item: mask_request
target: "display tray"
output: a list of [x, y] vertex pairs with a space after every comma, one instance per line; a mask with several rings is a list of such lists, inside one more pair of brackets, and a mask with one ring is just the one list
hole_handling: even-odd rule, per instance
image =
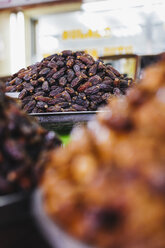
[[20, 193], [15, 193], [7, 195], [1, 196], [0, 197], [0, 228], [4, 226], [9, 224], [14, 223], [19, 220], [21, 220], [27, 218], [28, 215], [29, 217], [30, 211], [30, 205], [31, 193], [29, 192], [30, 193], [18, 192]]
[[17, 99], [20, 93], [21, 92], [6, 92], [5, 95], [12, 98], [16, 98]]
[[36, 190], [33, 196], [32, 205], [32, 212], [36, 221], [38, 227], [43, 236], [46, 240], [51, 246], [53, 248], [93, 248], [95, 247], [85, 244], [84, 244], [78, 240], [75, 239], [62, 230], [55, 222], [51, 220], [51, 219], [46, 213], [43, 206], [42, 198], [42, 194], [41, 190]]
[[97, 113], [102, 111], [79, 111], [75, 112], [62, 112], [42, 113], [32, 113], [28, 115], [33, 116], [37, 119], [37, 120], [44, 128], [58, 132], [60, 134], [66, 134], [70, 133], [70, 132], [75, 125], [78, 126], [81, 124], [85, 124], [93, 118], [96, 114]]
[[[99, 112], [104, 112], [100, 110], [101, 111], [85, 111], [65, 112], [60, 112], [40, 113], [31, 113], [28, 115], [35, 117], [40, 124], [46, 129], [55, 131], [60, 134], [69, 134], [74, 126], [78, 126], [81, 124], [85, 124], [89, 121]], [[19, 92], [11, 92], [7, 93], [6, 94], [6, 95], [17, 99], [19, 94]]]

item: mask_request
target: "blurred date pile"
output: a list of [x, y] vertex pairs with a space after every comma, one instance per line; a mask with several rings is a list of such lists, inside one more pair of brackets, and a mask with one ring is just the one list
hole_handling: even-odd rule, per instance
[[20, 110], [14, 100], [5, 96], [4, 91], [0, 83], [0, 195], [2, 195], [23, 190], [29, 190], [33, 188], [36, 184], [38, 176], [41, 171], [43, 164], [40, 159], [42, 154], [47, 151], [59, 145], [61, 145], [61, 141], [56, 136], [54, 132], [48, 132], [38, 125], [35, 121]]
[[91, 56], [83, 52], [73, 52], [69, 50], [66, 50], [61, 53], [52, 55], [33, 65], [27, 67], [27, 69], [22, 69], [17, 73], [10, 77], [6, 84], [6, 92], [20, 92], [19, 97], [22, 101], [22, 107], [26, 112], [31, 113], [53, 112], [84, 111], [92, 111], [97, 110], [97, 108], [105, 104], [112, 95], [121, 95], [125, 94], [127, 89], [132, 83], [132, 79], [125, 77], [122, 75], [110, 65], [106, 65], [100, 60], [95, 61]]

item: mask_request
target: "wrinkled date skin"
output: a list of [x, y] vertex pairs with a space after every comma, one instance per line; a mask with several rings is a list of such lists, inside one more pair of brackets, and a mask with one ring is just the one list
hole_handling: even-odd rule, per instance
[[[130, 78], [126, 78], [110, 65], [106, 65], [103, 61], [99, 60], [95, 61], [92, 56], [83, 52], [73, 52], [69, 50], [65, 50], [58, 54], [54, 54], [44, 59], [40, 62], [30, 66], [26, 69], [22, 69], [8, 80], [6, 84], [6, 91], [14, 92], [16, 91], [20, 92], [19, 98], [22, 102], [22, 107], [25, 111], [34, 113], [36, 112], [43, 113], [41, 112], [80, 111], [94, 110], [107, 103], [112, 94], [118, 96], [125, 94], [128, 88], [134, 81]], [[84, 95], [84, 100], [81, 96], [82, 92]], [[29, 96], [33, 97], [27, 100]]]
[[[61, 142], [55, 134], [54, 132], [49, 132], [45, 130], [35, 122], [35, 120], [27, 115], [21, 110], [19, 108], [14, 100], [5, 96], [4, 92], [2, 90], [0, 84], [0, 153], [0, 195], [4, 195], [22, 191], [29, 191], [37, 185], [38, 178], [39, 179], [44, 168], [44, 164], [42, 158], [40, 161], [40, 156], [51, 149], [53, 149], [57, 146], [61, 145]], [[38, 112], [43, 109], [48, 108], [48, 104], [42, 101], [38, 101], [34, 100], [32, 94], [23, 98], [23, 101], [27, 101], [25, 105], [27, 112], [33, 112], [33, 110]], [[21, 96], [22, 98], [25, 92], [25, 90]]]

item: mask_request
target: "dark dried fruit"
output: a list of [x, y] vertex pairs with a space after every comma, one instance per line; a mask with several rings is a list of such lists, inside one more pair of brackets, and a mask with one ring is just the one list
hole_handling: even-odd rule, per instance
[[45, 102], [39, 101], [38, 101], [36, 105], [36, 108], [44, 109], [48, 108], [48, 106]]
[[89, 70], [89, 76], [92, 76], [96, 74], [97, 70], [97, 64], [95, 64], [91, 66]]
[[75, 93], [74, 89], [70, 87], [67, 87], [65, 88], [68, 93], [72, 96], [76, 94]]
[[107, 69], [106, 68], [106, 73], [110, 78], [114, 80], [116, 77], [116, 76], [111, 70]]
[[30, 113], [36, 105], [36, 101], [34, 99], [33, 101], [29, 101], [24, 107], [23, 109], [27, 112]]
[[[61, 144], [60, 140], [57, 138], [53, 132], [49, 132], [45, 130], [41, 127], [31, 118], [21, 111], [14, 100], [5, 96], [4, 92], [2, 90], [0, 84], [0, 152], [0, 195], [23, 191], [28, 191], [35, 187], [38, 179], [39, 179], [44, 168], [44, 164], [42, 160], [40, 160], [40, 156], [47, 151]], [[37, 107], [33, 107], [30, 112], [38, 112]], [[23, 102], [24, 100], [33, 96], [25, 96]]]
[[107, 68], [111, 70], [116, 76], [120, 77], [121, 75], [117, 70], [110, 65], [107, 65]]
[[58, 87], [54, 90], [50, 91], [49, 95], [50, 97], [54, 97], [55, 96], [63, 91], [63, 88]]
[[67, 78], [68, 82], [71, 82], [73, 79], [75, 75], [73, 70], [72, 69], [68, 69], [67, 72]]
[[75, 110], [80, 111], [86, 111], [88, 109], [82, 106], [77, 104], [73, 104], [72, 106]]
[[76, 63], [73, 67], [73, 70], [76, 72], [74, 73], [79, 72], [80, 72], [80, 66], [77, 64]]
[[52, 98], [41, 96], [37, 96], [36, 95], [35, 100], [40, 101], [47, 102]]
[[47, 81], [44, 81], [42, 85], [42, 87], [43, 91], [48, 92], [49, 92], [49, 85]]
[[38, 82], [41, 83], [45, 81], [44, 77], [40, 77], [39, 79], [38, 77]]
[[33, 80], [31, 81], [30, 79], [30, 84], [34, 87], [38, 86], [39, 82], [37, 80]]
[[64, 66], [64, 62], [60, 60], [59, 59], [56, 63], [57, 66], [59, 67], [63, 67]]
[[102, 84], [99, 85], [100, 90], [106, 92], [107, 92], [107, 91], [112, 93], [113, 91], [113, 87], [110, 85], [102, 83]]
[[[100, 60], [96, 61], [88, 54], [82, 51], [77, 52], [73, 52], [69, 50], [66, 50], [59, 54], [54, 54], [44, 59], [39, 63], [30, 66], [26, 69], [23, 69], [11, 76], [6, 84], [7, 90], [12, 92], [17, 91], [21, 91], [20, 99], [21, 98], [23, 109], [34, 112], [35, 109], [38, 112], [60, 111], [60, 105], [61, 107], [61, 111], [66, 111], [64, 109], [77, 111], [82, 108], [82, 106], [88, 110], [93, 110], [107, 103], [108, 95], [104, 95], [105, 93], [118, 95], [125, 94], [128, 88], [132, 83], [132, 79], [123, 76], [110, 65], [106, 65]], [[41, 103], [38, 102], [44, 102], [49, 105], [48, 108], [43, 108]], [[33, 102], [37, 101], [37, 107], [39, 103], [42, 108], [37, 108]], [[69, 106], [65, 107], [64, 102], [68, 102]], [[34, 96], [28, 100], [27, 96]], [[34, 109], [31, 108], [34, 104]], [[73, 107], [74, 104], [78, 104], [75, 106]]]
[[69, 93], [65, 90], [66, 91], [63, 91], [61, 95], [66, 101], [71, 102], [71, 97]]
[[78, 87], [82, 79], [81, 77], [76, 77], [71, 83], [71, 87], [74, 88]]
[[47, 103], [49, 104], [47, 105], [54, 105], [61, 102], [66, 101], [64, 99], [59, 97], [59, 98], [49, 100]]
[[94, 62], [93, 58], [85, 55], [80, 55], [82, 56], [78, 56], [78, 60], [79, 59], [84, 63], [87, 65], [93, 65], [94, 63]]
[[70, 56], [74, 53], [70, 50], [64, 50], [63, 52], [62, 50], [62, 55], [66, 57], [69, 56]]
[[19, 95], [19, 99], [23, 99], [26, 95], [27, 94], [27, 90], [25, 89], [23, 89], [20, 93]]
[[62, 88], [63, 87], [66, 85], [67, 81], [66, 77], [61, 77], [59, 80], [59, 84]]
[[102, 80], [100, 77], [101, 76], [96, 75], [91, 77], [87, 80], [93, 84], [91, 85], [96, 85], [100, 83]]
[[63, 68], [58, 71], [57, 72], [53, 74], [52, 78], [55, 79], [57, 79], [64, 75], [65, 70], [66, 70], [64, 66]]
[[60, 112], [61, 110], [61, 106], [58, 106], [56, 103], [56, 105], [48, 107], [47, 110], [47, 112]]
[[85, 92], [83, 91], [92, 86], [92, 83], [89, 81], [87, 81], [87, 82], [83, 84], [79, 87], [78, 87], [77, 91], [80, 92]]
[[39, 75], [42, 75], [43, 76], [47, 74], [50, 70], [50, 68], [46, 68], [42, 69], [39, 73]]
[[73, 59], [69, 59], [66, 63], [67, 67], [70, 68], [74, 65], [74, 60]]
[[95, 86], [90, 87], [84, 91], [86, 95], [94, 94], [98, 93], [100, 89], [99, 86], [99, 85]]

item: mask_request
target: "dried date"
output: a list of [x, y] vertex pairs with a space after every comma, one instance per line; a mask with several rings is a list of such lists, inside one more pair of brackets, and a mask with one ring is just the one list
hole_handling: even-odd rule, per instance
[[14, 85], [11, 85], [13, 86], [7, 86], [6, 89], [7, 92], [15, 92], [16, 91], [16, 87], [18, 86]]
[[112, 93], [113, 91], [113, 87], [110, 85], [102, 83], [102, 84], [99, 85], [100, 90], [104, 91], [105, 93], [107, 91]]
[[87, 65], [93, 65], [94, 62], [92, 58], [90, 57], [85, 56], [87, 55], [80, 55], [82, 56], [78, 56], [78, 60], [79, 59], [84, 63]]
[[48, 105], [54, 105], [61, 102], [66, 101], [64, 99], [59, 97], [60, 98], [52, 99], [46, 103], [48, 103]]
[[74, 59], [69, 59], [66, 63], [66, 65], [68, 68], [72, 68], [72, 67], [74, 64]]
[[47, 81], [44, 81], [42, 85], [42, 87], [43, 91], [48, 92], [49, 92], [49, 89], [50, 91], [49, 85]]
[[36, 96], [45, 96], [45, 92], [41, 91], [37, 92], [33, 95], [34, 99]]
[[23, 85], [21, 84], [19, 85], [17, 85], [16, 88], [17, 91], [22, 91], [23, 89]]
[[82, 106], [77, 104], [73, 104], [72, 107], [73, 108], [78, 111], [86, 111], [88, 109]]
[[18, 98], [21, 99], [22, 99], [26, 96], [28, 91], [25, 89], [23, 89], [20, 93]]
[[88, 88], [84, 91], [86, 95], [94, 94], [98, 93], [100, 89], [98, 85], [97, 86], [93, 86]]
[[48, 108], [48, 106], [45, 102], [41, 101], [38, 101], [36, 105], [36, 108], [44, 109]]
[[114, 80], [116, 77], [116, 75], [111, 71], [112, 70], [106, 69], [106, 75], [107, 75], [112, 79]]
[[61, 68], [62, 67], [65, 65], [63, 61], [59, 60], [56, 62], [56, 65]]
[[71, 83], [71, 87], [74, 88], [78, 87], [82, 79], [83, 78], [79, 76], [79, 77], [74, 78]]
[[100, 76], [96, 75], [91, 77], [87, 80], [93, 84], [91, 85], [96, 85], [100, 83], [102, 80]]
[[64, 50], [63, 52], [62, 50], [62, 55], [66, 57], [69, 56], [70, 56], [74, 53], [70, 50]]
[[96, 74], [97, 70], [97, 64], [95, 64], [91, 66], [89, 70], [89, 76], [92, 76]]
[[30, 84], [35, 87], [38, 86], [39, 82], [36, 80], [30, 80]]
[[66, 87], [65, 89], [71, 96], [75, 95], [75, 90], [74, 89], [70, 87]]
[[92, 83], [89, 81], [87, 81], [87, 82], [79, 86], [77, 90], [79, 92], [83, 92], [88, 88], [92, 86]]
[[42, 101], [47, 103], [48, 102], [52, 99], [51, 98], [43, 96], [36, 96], [34, 99], [37, 101]]
[[49, 96], [52, 97], [53, 97], [62, 92], [64, 89], [60, 87], [58, 87], [54, 90], [50, 91]]
[[67, 84], [67, 81], [66, 76], [65, 78], [64, 76], [60, 78], [59, 80], [59, 84], [62, 88], [63, 87]]
[[61, 68], [60, 70], [53, 74], [52, 78], [55, 79], [57, 79], [64, 75], [64, 73], [66, 69], [65, 67]]
[[33, 101], [30, 101], [25, 105], [23, 109], [27, 112], [29, 113], [33, 110], [36, 105], [36, 101], [35, 100], [31, 100]]
[[[106, 103], [108, 95], [106, 93], [116, 95], [118, 90], [121, 94], [125, 94], [127, 89], [132, 83], [132, 79], [125, 77], [115, 70], [111, 65], [107, 65], [101, 60], [95, 61], [92, 56], [82, 51], [74, 52], [69, 50], [65, 50], [58, 54], [54, 54], [44, 59], [39, 63], [30, 66], [26, 69], [23, 69], [11, 76], [6, 84], [8, 91], [21, 91], [25, 89], [27, 91], [27, 95], [22, 94], [21, 100], [25, 106], [28, 100], [23, 100], [29, 95], [33, 95], [33, 100], [37, 101], [36, 105], [41, 104], [40, 102], [45, 102], [48, 106], [48, 111], [56, 111], [63, 111], [66, 109], [74, 109], [76, 112], [76, 108], [71, 106], [74, 104], [85, 107], [89, 110], [93, 110], [100, 106], [101, 104]], [[45, 112], [46, 109], [34, 106], [34, 110]], [[61, 105], [59, 104], [64, 102], [68, 102], [69, 106]], [[54, 105], [58, 105], [55, 108]]]
[[80, 66], [77, 64], [76, 63], [73, 67], [73, 70], [76, 72], [74, 73], [80, 72]]
[[39, 73], [39, 75], [43, 76], [49, 73], [50, 72], [50, 68], [46, 68], [42, 69]]
[[51, 70], [49, 72], [46, 76], [46, 79], [50, 79], [55, 80], [51, 77], [57, 72], [57, 68], [56, 67]]
[[120, 77], [121, 75], [117, 70], [110, 65], [107, 65], [107, 68], [111, 70], [117, 77]]
[[66, 101], [71, 102], [71, 97], [69, 93], [65, 90], [66, 91], [63, 91], [61, 95]]
[[72, 81], [75, 75], [73, 70], [72, 69], [68, 69], [67, 72], [67, 81], [70, 82]]

